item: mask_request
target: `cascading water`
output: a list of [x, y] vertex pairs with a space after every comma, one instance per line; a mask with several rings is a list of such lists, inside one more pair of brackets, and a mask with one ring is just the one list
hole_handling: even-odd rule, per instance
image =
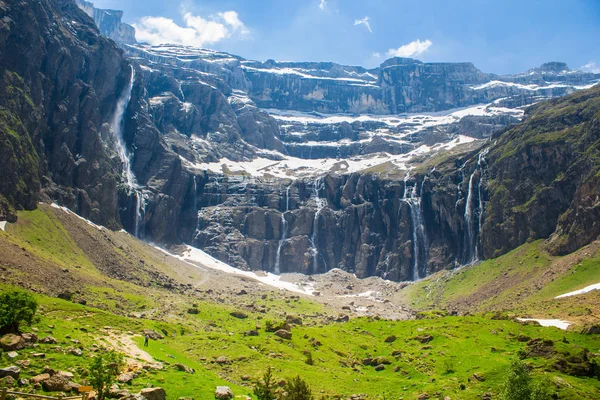
[[124, 122], [126, 111], [131, 99], [135, 76], [135, 69], [130, 65], [131, 71], [130, 80], [120, 96], [117, 102], [114, 115], [111, 124], [111, 130], [118, 155], [123, 166], [123, 183], [127, 186], [129, 195], [135, 195], [136, 205], [134, 232], [136, 237], [140, 237], [143, 233], [143, 223], [145, 218], [146, 198], [142, 190], [138, 185], [131, 166], [131, 156], [126, 145], [123, 133]]
[[[484, 208], [485, 204], [483, 199], [482, 186], [484, 170], [485, 157], [489, 151], [489, 147], [479, 153], [476, 167], [469, 179], [468, 192], [466, 200], [464, 218], [465, 230], [464, 251], [463, 264], [471, 264], [479, 260], [479, 244], [483, 221]], [[478, 175], [477, 192], [475, 195], [475, 183], [476, 173]], [[474, 203], [476, 203], [476, 207], [474, 210]], [[477, 199], [473, 199], [476, 195]], [[477, 218], [474, 217], [477, 213]]]
[[[319, 190], [320, 190], [323, 184], [323, 178], [318, 178], [313, 185], [313, 189], [316, 208], [313, 224], [313, 230], [311, 238], [312, 249], [313, 259], [313, 273], [319, 272], [318, 271], [319, 256], [318, 245], [319, 221], [319, 217], [323, 208], [325, 207], [326, 203], [326, 199], [320, 198]], [[327, 270], [327, 265], [324, 259], [325, 265], [325, 270]]]
[[282, 246], [287, 239], [288, 229], [288, 225], [287, 221], [285, 217], [285, 213], [289, 210], [289, 200], [291, 184], [286, 188], [286, 207], [285, 212], [281, 213], [281, 217], [282, 231], [281, 238], [279, 242], [277, 251], [276, 256], [276, 260], [274, 268], [274, 274], [280, 274], [280, 266], [281, 252]]
[[[409, 195], [409, 188], [408, 183], [409, 177], [409, 173], [406, 173], [404, 180], [404, 193], [402, 201], [408, 205], [411, 214], [413, 247], [413, 280], [416, 281], [421, 279], [420, 270], [421, 266], [426, 267], [427, 243], [427, 239], [421, 206], [421, 198], [418, 192], [418, 184], [416, 181]], [[421, 185], [421, 191], [422, 193], [423, 182]]]

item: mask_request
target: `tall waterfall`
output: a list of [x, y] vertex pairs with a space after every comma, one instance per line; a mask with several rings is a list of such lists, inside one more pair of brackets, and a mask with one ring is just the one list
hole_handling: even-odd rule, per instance
[[287, 239], [288, 231], [288, 224], [285, 215], [289, 209], [289, 200], [291, 184], [286, 188], [286, 205], [285, 212], [281, 213], [281, 219], [282, 231], [280, 240], [278, 246], [276, 256], [276, 260], [274, 268], [274, 274], [280, 274], [280, 266], [281, 252], [282, 246]]
[[[489, 151], [488, 147], [479, 153], [476, 167], [470, 177], [469, 182], [465, 207], [464, 217], [465, 231], [463, 264], [470, 264], [476, 262], [480, 259], [479, 249], [480, 237], [482, 228], [485, 204], [483, 199], [482, 186], [483, 178], [485, 167], [485, 157]], [[477, 184], [474, 183], [476, 178], [478, 179]]]
[[127, 148], [123, 133], [125, 115], [131, 99], [135, 76], [135, 69], [130, 65], [131, 70], [130, 79], [117, 101], [115, 111], [111, 125], [111, 130], [116, 147], [117, 152], [123, 166], [123, 183], [127, 186], [129, 194], [135, 196], [136, 205], [135, 208], [135, 218], [134, 233], [137, 238], [143, 235], [143, 225], [145, 217], [146, 202], [146, 198], [142, 190], [139, 186], [131, 167], [131, 155]]
[[[319, 178], [315, 180], [313, 186], [314, 198], [315, 200], [316, 210], [313, 223], [313, 230], [312, 235], [310, 240], [312, 245], [313, 263], [313, 273], [318, 272], [319, 255], [318, 244], [319, 222], [319, 217], [322, 210], [326, 204], [326, 199], [320, 198], [319, 192], [323, 185], [323, 178]], [[325, 265], [325, 269], [327, 269], [327, 265]]]
[[[404, 179], [404, 193], [402, 201], [408, 205], [411, 215], [413, 254], [413, 275], [412, 279], [415, 281], [421, 279], [420, 268], [426, 268], [427, 262], [427, 238], [421, 205], [422, 205], [420, 194], [418, 191], [418, 184], [416, 181], [409, 194], [408, 178], [409, 179], [408, 171]], [[422, 194], [423, 183], [421, 185], [421, 192]]]

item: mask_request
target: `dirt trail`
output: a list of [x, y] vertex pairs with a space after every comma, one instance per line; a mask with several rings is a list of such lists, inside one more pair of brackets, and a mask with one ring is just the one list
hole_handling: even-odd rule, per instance
[[116, 350], [123, 353], [128, 357], [136, 361], [143, 361], [149, 363], [157, 363], [150, 354], [138, 347], [136, 343], [132, 339], [136, 336], [141, 336], [139, 335], [130, 335], [109, 331], [103, 338], [108, 344]]

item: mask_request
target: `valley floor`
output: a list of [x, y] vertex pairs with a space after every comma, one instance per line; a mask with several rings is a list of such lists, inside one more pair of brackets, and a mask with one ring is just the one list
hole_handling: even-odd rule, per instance
[[[63, 210], [43, 205], [36, 211], [20, 213], [18, 222], [0, 232], [0, 288], [22, 287], [35, 293], [40, 304], [39, 317], [27, 331], [56, 338], [57, 344], [41, 344], [18, 351], [16, 359], [1, 356], [0, 367], [21, 363], [21, 377], [30, 378], [43, 372], [45, 366], [74, 373], [74, 381], [84, 383], [89, 357], [101, 347], [114, 347], [128, 356], [132, 382], [119, 385], [132, 393], [150, 385], [164, 387], [170, 400], [188, 396], [198, 399], [212, 399], [216, 385], [229, 385], [236, 395], [252, 396], [252, 384], [271, 366], [278, 381], [301, 375], [311, 386], [316, 398], [410, 399], [436, 398], [467, 399], [496, 398], [511, 359], [520, 358], [532, 367], [534, 381], [546, 380], [562, 399], [592, 399], [600, 397], [600, 381], [593, 377], [600, 347], [598, 334], [580, 334], [584, 328], [599, 324], [600, 290], [559, 298], [555, 297], [600, 282], [600, 246], [597, 242], [569, 256], [557, 258], [546, 254], [543, 242], [530, 243], [502, 257], [467, 268], [442, 272], [413, 284], [387, 282], [377, 278], [361, 280], [338, 269], [314, 278], [292, 274], [281, 279], [298, 287], [311, 287], [305, 294], [283, 290], [261, 283], [246, 274], [232, 274], [204, 266], [183, 256], [185, 248], [169, 248], [175, 258], [124, 233], [98, 228]], [[565, 320], [572, 324], [567, 330], [516, 321], [515, 317]], [[149, 347], [143, 347], [143, 331], [152, 330], [162, 339], [151, 340]], [[268, 328], [278, 325], [292, 333], [288, 340], [277, 336]], [[38, 390], [31, 385], [21, 390]], [[33, 354], [45, 353], [43, 360]]]

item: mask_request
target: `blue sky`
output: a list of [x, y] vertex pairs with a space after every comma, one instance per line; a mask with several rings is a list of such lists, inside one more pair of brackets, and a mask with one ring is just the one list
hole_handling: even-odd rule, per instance
[[174, 42], [225, 51], [250, 59], [264, 60], [268, 59], [302, 61], [333, 61], [338, 63], [374, 67], [393, 55], [409, 56], [431, 62], [471, 61], [484, 72], [507, 73], [521, 72], [547, 61], [565, 61], [572, 68], [600, 69], [600, 0], [180, 0], [95, 0], [96, 7], [120, 9], [125, 12], [124, 21], [136, 25], [139, 39], [155, 43]]

